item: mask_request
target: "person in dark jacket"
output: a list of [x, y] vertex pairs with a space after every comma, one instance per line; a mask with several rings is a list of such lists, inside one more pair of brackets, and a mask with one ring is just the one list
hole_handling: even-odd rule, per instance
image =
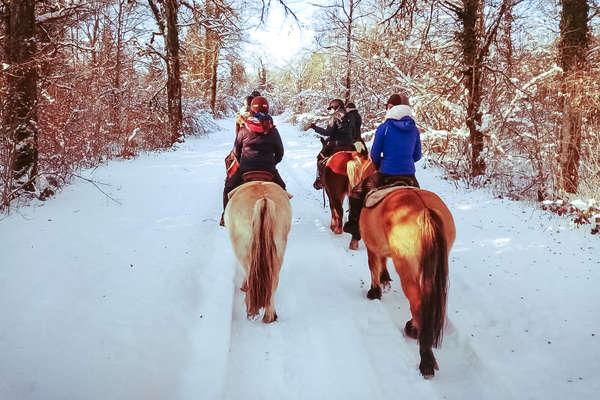
[[346, 116], [346, 113], [343, 101], [339, 99], [334, 99], [329, 104], [327, 111], [331, 116], [325, 129], [317, 126], [313, 123], [310, 124], [310, 128], [314, 129], [319, 135], [326, 136], [327, 140], [326, 144], [317, 157], [317, 176], [313, 186], [316, 189], [320, 189], [323, 187], [321, 179], [322, 172], [325, 166], [326, 158], [337, 152], [346, 150], [353, 151], [354, 149], [351, 130], [349, 120]]
[[[226, 180], [223, 195], [223, 211], [228, 203], [228, 193], [243, 183], [243, 174], [252, 171], [266, 171], [271, 173], [273, 177], [273, 182], [279, 184], [285, 191], [286, 187], [275, 166], [283, 159], [284, 149], [280, 135], [273, 123], [272, 117], [268, 114], [269, 108], [267, 100], [263, 97], [258, 96], [253, 99], [250, 106], [251, 115], [240, 129], [236, 138], [233, 151], [235, 156], [239, 161], [239, 168], [231, 177]], [[222, 213], [220, 225], [224, 225]]]
[[346, 117], [348, 120], [350, 129], [352, 133], [352, 138], [354, 146], [356, 151], [360, 152], [365, 158], [368, 156], [368, 151], [365, 143], [361, 135], [361, 131], [362, 119], [357, 109], [355, 104], [352, 102], [348, 102], [346, 105]]
[[352, 190], [349, 200], [350, 206], [349, 218], [343, 228], [344, 232], [351, 233], [354, 239], [360, 240], [359, 219], [365, 196], [371, 190], [381, 186], [396, 184], [400, 185], [420, 187], [415, 175], [415, 163], [422, 157], [420, 134], [414, 120], [407, 96], [394, 94], [389, 99], [386, 105], [386, 112], [385, 121], [377, 128], [370, 155], [377, 172], [367, 177]]

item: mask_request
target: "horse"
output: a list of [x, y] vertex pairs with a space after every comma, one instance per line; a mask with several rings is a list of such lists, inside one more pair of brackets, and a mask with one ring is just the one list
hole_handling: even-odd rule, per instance
[[[354, 151], [339, 151], [327, 158], [322, 178], [323, 186], [328, 198], [331, 214], [330, 230], [335, 234], [341, 234], [343, 222], [343, 202], [345, 197], [349, 195], [351, 189], [347, 173], [347, 163], [352, 160], [356, 161], [363, 158], [360, 152]], [[324, 149], [326, 145], [326, 141], [320, 138]]]
[[287, 238], [291, 225], [291, 214], [290, 195], [278, 185], [272, 182], [257, 181], [245, 183], [233, 190], [230, 194], [224, 217], [234, 251], [238, 260], [243, 267], [246, 274], [242, 288], [245, 293], [246, 312], [249, 319], [257, 317], [261, 309], [265, 309], [263, 320], [264, 324], [274, 322], [277, 318], [274, 302], [274, 298], [279, 279], [279, 273], [282, 265], [287, 243]]
[[371, 286], [367, 294], [368, 299], [380, 299], [382, 295], [382, 287], [389, 286], [389, 276], [386, 265], [387, 258], [391, 257], [400, 279], [403, 291], [409, 301], [412, 317], [406, 324], [404, 330], [406, 335], [418, 340], [420, 351], [420, 361], [419, 370], [425, 378], [432, 378], [438, 366], [432, 348], [440, 346], [443, 333], [447, 297], [448, 267], [449, 252], [455, 240], [456, 232], [453, 217], [445, 203], [433, 192], [413, 187], [399, 187], [388, 194], [374, 206], [369, 207], [368, 197], [359, 219], [359, 229], [367, 249], [368, 263], [371, 274]]

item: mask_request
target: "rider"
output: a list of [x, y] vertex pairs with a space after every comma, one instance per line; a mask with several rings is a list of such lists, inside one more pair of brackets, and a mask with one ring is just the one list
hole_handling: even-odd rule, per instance
[[254, 90], [250, 95], [245, 98], [242, 104], [242, 108], [236, 113], [236, 137], [239, 130], [244, 124], [247, 119], [250, 115], [250, 105], [253, 98], [261, 96], [260, 92]]
[[[273, 182], [279, 184], [285, 191], [286, 187], [276, 168], [276, 164], [282, 160], [284, 150], [280, 135], [273, 122], [272, 117], [268, 114], [269, 108], [267, 100], [263, 97], [258, 96], [253, 99], [250, 105], [250, 116], [240, 129], [236, 138], [233, 151], [235, 156], [239, 161], [239, 168], [230, 178], [226, 179], [223, 194], [223, 211], [228, 203], [228, 193], [243, 183], [243, 173], [251, 171], [266, 171], [271, 173], [273, 177]], [[224, 226], [223, 213], [219, 225]]]
[[242, 104], [242, 108], [237, 112], [235, 116], [236, 124], [235, 130], [236, 136], [239, 130], [244, 124], [250, 115], [250, 104], [254, 97], [250, 95], [245, 98]]
[[355, 104], [352, 102], [347, 102], [345, 107], [346, 109], [346, 118], [348, 119], [351, 132], [352, 132], [352, 137], [356, 151], [361, 152], [365, 158], [368, 156], [368, 151], [365, 143], [361, 136], [361, 129], [362, 119], [357, 109]]
[[346, 113], [343, 101], [339, 99], [333, 99], [329, 104], [327, 111], [331, 116], [325, 129], [317, 126], [313, 123], [310, 124], [310, 128], [314, 129], [318, 134], [329, 137], [326, 144], [317, 157], [317, 176], [313, 186], [316, 189], [321, 189], [323, 186], [321, 179], [322, 172], [325, 166], [326, 158], [337, 152], [346, 150], [353, 151], [354, 149], [349, 119], [346, 117]]
[[386, 110], [385, 121], [377, 128], [370, 155], [377, 172], [367, 177], [353, 188], [349, 199], [350, 209], [349, 218], [343, 228], [344, 232], [352, 234], [354, 239], [360, 240], [359, 219], [365, 197], [369, 191], [378, 187], [388, 185], [399, 185], [420, 187], [415, 175], [415, 163], [422, 157], [420, 134], [414, 120], [408, 97], [404, 95], [393, 94], [386, 103]]

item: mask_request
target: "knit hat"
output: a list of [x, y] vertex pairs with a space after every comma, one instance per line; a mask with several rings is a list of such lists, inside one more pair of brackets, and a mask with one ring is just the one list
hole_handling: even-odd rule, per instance
[[406, 105], [410, 106], [409, 98], [405, 95], [393, 94], [388, 100], [386, 104], [386, 105], [390, 105], [394, 106], [399, 105]]
[[264, 97], [258, 96], [253, 99], [250, 106], [250, 110], [255, 113], [261, 112], [262, 113], [268, 114], [269, 110], [269, 105], [267, 101]]

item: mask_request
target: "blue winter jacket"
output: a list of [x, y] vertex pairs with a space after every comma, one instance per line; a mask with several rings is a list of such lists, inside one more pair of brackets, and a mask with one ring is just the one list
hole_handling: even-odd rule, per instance
[[377, 128], [370, 154], [372, 161], [380, 173], [391, 175], [411, 175], [415, 173], [415, 163], [422, 157], [421, 148], [420, 133], [411, 115], [410, 107], [405, 105], [399, 105], [391, 108], [386, 114], [386, 121]]

